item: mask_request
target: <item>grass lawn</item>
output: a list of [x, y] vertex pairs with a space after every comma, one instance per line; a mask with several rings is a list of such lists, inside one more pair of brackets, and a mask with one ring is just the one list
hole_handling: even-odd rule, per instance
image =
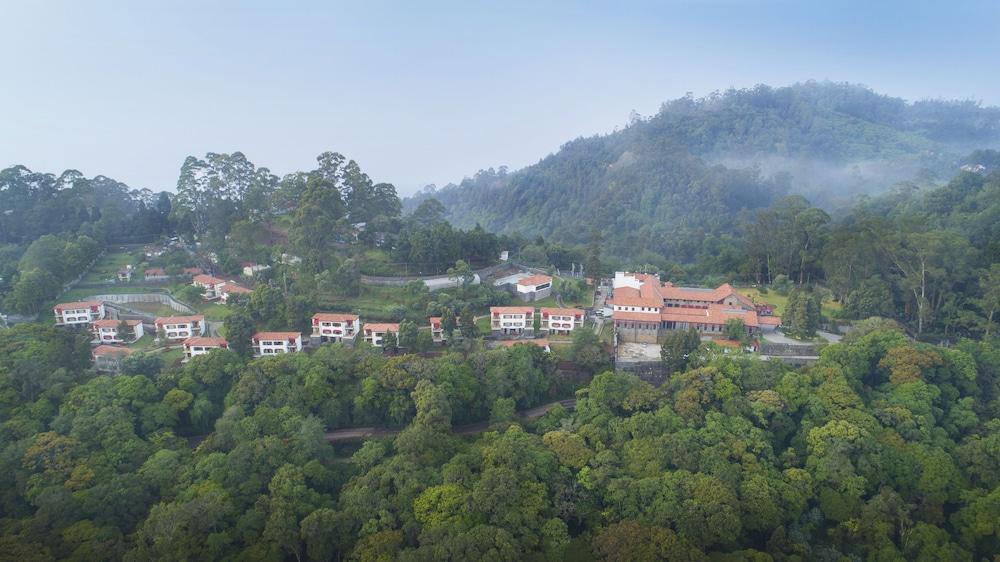
[[329, 297], [321, 299], [320, 308], [325, 311], [340, 312], [349, 312], [359, 314], [364, 320], [381, 321], [396, 321], [393, 315], [394, 309], [399, 308], [405, 309], [409, 318], [420, 324], [426, 321], [423, 311], [415, 311], [410, 309], [403, 287], [381, 286], [362, 286], [361, 294], [355, 297]]
[[481, 317], [476, 320], [476, 325], [481, 335], [491, 334], [491, 322], [490, 318], [487, 314], [486, 316]]
[[182, 348], [178, 348], [165, 351], [159, 355], [162, 358], [164, 366], [169, 367], [178, 364], [184, 357], [184, 352]]
[[[586, 308], [592, 306], [594, 295], [594, 290], [591, 288], [582, 293], [580, 299], [574, 300], [563, 299], [563, 304], [568, 308]], [[559, 306], [554, 296], [550, 296], [543, 299], [535, 301], [531, 303], [526, 303], [539, 307], [558, 308]]]
[[148, 303], [129, 303], [125, 305], [129, 308], [158, 316], [170, 316], [180, 314], [170, 307], [159, 303], [150, 302]]
[[[774, 291], [770, 291], [766, 294], [761, 294], [757, 288], [743, 288], [738, 291], [756, 302], [771, 304], [775, 306], [775, 315], [783, 315], [788, 302], [788, 297], [781, 295]], [[824, 300], [822, 304], [822, 311], [824, 315], [828, 315], [834, 311], [839, 311], [841, 308], [841, 303], [830, 300]]]
[[[138, 269], [139, 263], [135, 264], [130, 251], [117, 251], [115, 252], [110, 252], [101, 257], [90, 271], [83, 277], [82, 282], [88, 282], [88, 283], [105, 281], [111, 279], [116, 279], [118, 270], [126, 265], [131, 264]], [[140, 270], [133, 273], [133, 280], [137, 275], [141, 278], [142, 274]]]
[[154, 341], [154, 336], [150, 334], [144, 334], [140, 339], [135, 342], [128, 345], [128, 347], [134, 350], [147, 350], [153, 347]]
[[134, 294], [160, 292], [149, 288], [128, 286], [129, 285], [110, 285], [106, 287], [94, 288], [75, 288], [65, 292], [58, 297], [56, 302], [67, 302], [81, 300], [94, 296], [104, 294]]
[[[190, 305], [200, 314], [205, 316], [206, 320], [214, 320], [216, 321], [223, 320], [228, 316], [233, 313], [233, 309], [224, 304], [213, 302], [204, 302], [194, 303]], [[173, 314], [178, 314], [175, 312], [170, 312]]]

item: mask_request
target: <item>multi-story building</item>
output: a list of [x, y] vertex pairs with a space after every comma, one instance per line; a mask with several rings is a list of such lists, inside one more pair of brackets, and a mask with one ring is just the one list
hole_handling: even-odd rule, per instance
[[382, 347], [387, 333], [392, 332], [398, 335], [399, 331], [399, 323], [365, 323], [363, 327], [364, 336], [364, 340], [374, 346], [378, 347]]
[[98, 345], [92, 351], [92, 356], [96, 370], [104, 372], [119, 372], [122, 360], [129, 356], [133, 352], [129, 348], [111, 345]]
[[525, 333], [533, 333], [534, 329], [533, 325], [535, 309], [532, 307], [522, 307], [513, 306], [509, 307], [490, 307], [491, 326], [491, 330], [495, 335], [512, 336], [519, 336]]
[[780, 323], [780, 318], [774, 317], [763, 323], [759, 319], [756, 305], [747, 297], [741, 294], [727, 283], [713, 289], [675, 286], [671, 283], [661, 283], [656, 276], [619, 272], [615, 275], [612, 297], [608, 302], [612, 307], [615, 330], [620, 340], [629, 342], [658, 343], [668, 331], [694, 328], [705, 338], [722, 338], [728, 320], [740, 319], [749, 336], [757, 335], [763, 326], [772, 328]]
[[190, 316], [178, 316], [162, 317], [156, 318], [154, 325], [157, 331], [158, 337], [168, 340], [184, 340], [188, 338], [205, 335], [206, 329], [206, 323], [203, 315], [192, 315]]
[[185, 362], [194, 357], [207, 354], [215, 349], [228, 349], [228, 343], [224, 338], [214, 337], [191, 337], [184, 340], [183, 345], [185, 356]]
[[126, 320], [124, 321], [128, 328], [127, 333], [124, 334], [120, 333], [121, 320], [109, 319], [102, 319], [91, 322], [91, 328], [97, 341], [104, 344], [125, 343], [133, 343], [144, 335], [144, 326], [140, 320]]
[[[447, 341], [448, 337], [443, 328], [442, 323], [442, 317], [430, 317], [429, 322], [432, 336], [432, 340], [436, 343], [443, 343]], [[455, 320], [456, 324], [455, 328], [455, 332], [458, 332], [460, 319], [456, 316]]]
[[360, 330], [360, 320], [358, 315], [339, 313], [316, 313], [312, 318], [312, 337], [318, 338], [321, 343], [332, 342], [354, 341]]
[[257, 332], [252, 338], [252, 345], [255, 356], [260, 357], [288, 353], [300, 352], [303, 348], [301, 333], [297, 332]]
[[522, 300], [526, 302], [533, 302], [547, 297], [551, 294], [553, 279], [551, 276], [538, 274], [523, 278], [517, 281], [516, 290], [516, 295]]
[[583, 310], [572, 308], [540, 308], [540, 329], [542, 333], [566, 335], [570, 334], [574, 329], [583, 325], [585, 314]]
[[100, 301], [79, 301], [75, 302], [60, 303], [54, 306], [55, 324], [61, 326], [85, 326], [96, 320], [104, 319], [106, 312], [104, 303]]

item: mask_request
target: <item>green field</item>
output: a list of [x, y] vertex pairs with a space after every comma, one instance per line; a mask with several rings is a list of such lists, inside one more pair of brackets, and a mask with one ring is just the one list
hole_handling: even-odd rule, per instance
[[[783, 314], [788, 302], [788, 297], [781, 295], [774, 291], [770, 291], [766, 294], [761, 294], [759, 290], [755, 288], [740, 288], [738, 292], [750, 298], [755, 302], [771, 304], [775, 306], [775, 314], [779, 316]], [[822, 304], [822, 313], [829, 316], [831, 312], [838, 311], [841, 309], [841, 304], [825, 298]]]
[[361, 294], [356, 297], [328, 297], [320, 300], [320, 308], [325, 311], [348, 312], [359, 314], [364, 320], [381, 321], [397, 321], [392, 312], [396, 307], [406, 310], [408, 317], [421, 325], [423, 319], [423, 311], [415, 311], [411, 310], [403, 287], [381, 286], [362, 286]]
[[106, 281], [110, 279], [116, 279], [118, 270], [126, 265], [131, 264], [138, 270], [133, 273], [133, 279], [141, 278], [142, 274], [139, 270], [140, 264], [133, 259], [132, 250], [128, 250], [109, 252], [99, 258], [95, 264], [80, 281], [86, 283], [93, 283]]

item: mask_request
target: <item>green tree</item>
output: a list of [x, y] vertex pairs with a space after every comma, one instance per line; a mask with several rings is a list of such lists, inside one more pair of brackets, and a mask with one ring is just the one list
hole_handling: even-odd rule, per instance
[[230, 349], [242, 357], [246, 358], [251, 356], [253, 352], [252, 343], [251, 339], [256, 330], [255, 324], [249, 314], [242, 310], [238, 310], [226, 317], [224, 324], [226, 331], [226, 336]]
[[450, 341], [454, 333], [457, 323], [455, 316], [454, 311], [451, 307], [443, 307], [441, 318], [441, 327], [446, 340]]
[[475, 321], [474, 309], [471, 304], [467, 304], [462, 310], [460, 317], [461, 318], [460, 329], [463, 336], [466, 340], [471, 341], [479, 337], [479, 331]]
[[385, 333], [382, 340], [382, 346], [383, 350], [387, 353], [392, 354], [396, 353], [399, 349], [399, 343], [395, 332], [390, 331]]
[[700, 337], [693, 327], [686, 330], [678, 330], [670, 331], [665, 337], [661, 347], [661, 359], [667, 372], [672, 373], [684, 370], [690, 361], [692, 353], [696, 351], [700, 344]]

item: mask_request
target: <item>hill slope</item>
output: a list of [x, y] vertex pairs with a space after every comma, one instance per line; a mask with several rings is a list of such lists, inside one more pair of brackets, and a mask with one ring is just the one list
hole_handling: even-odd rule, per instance
[[911, 104], [852, 85], [811, 82], [777, 89], [761, 86], [695, 99], [688, 97], [668, 102], [655, 117], [634, 120], [628, 128], [609, 134], [573, 140], [536, 164], [513, 173], [486, 169], [458, 184], [419, 194], [407, 202], [411, 207], [430, 195], [442, 201], [453, 223], [466, 227], [480, 222], [487, 230], [545, 236], [570, 243], [587, 241], [591, 228], [603, 230], [610, 252], [637, 257], [644, 249], [686, 262], [711, 249], [719, 238], [733, 234], [739, 214], [765, 205], [786, 192], [800, 193], [828, 207], [849, 201], [856, 193], [880, 191], [901, 180], [919, 177], [926, 181], [949, 177], [958, 164], [958, 156], [978, 147], [995, 146], [1000, 138], [1000, 110], [968, 102], [925, 101]]

